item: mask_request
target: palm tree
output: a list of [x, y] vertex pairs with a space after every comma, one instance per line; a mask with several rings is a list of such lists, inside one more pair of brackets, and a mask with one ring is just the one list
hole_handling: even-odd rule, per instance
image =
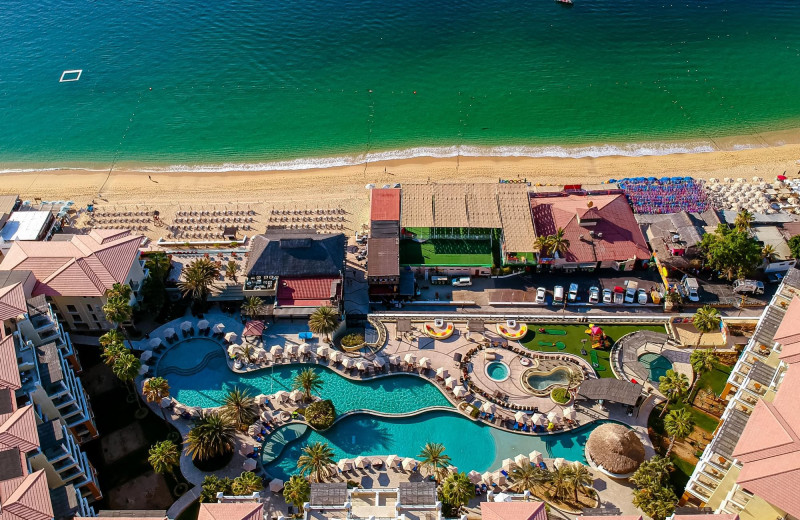
[[571, 469], [566, 463], [551, 472], [551, 483], [554, 489], [554, 494], [555, 498], [562, 500], [568, 496], [572, 490], [572, 486], [570, 480], [570, 475]]
[[165, 420], [166, 420], [166, 416], [164, 410], [160, 405], [160, 402], [165, 398], [169, 396], [170, 391], [170, 387], [166, 379], [162, 377], [153, 377], [144, 381], [142, 389], [142, 392], [147, 402], [156, 403], [159, 407]]
[[544, 235], [538, 235], [535, 241], [535, 245], [539, 252], [540, 257], [547, 257], [547, 254], [550, 250], [550, 242], [548, 237]]
[[[132, 381], [139, 375], [139, 371], [141, 367], [141, 362], [132, 354], [126, 351], [118, 356], [113, 363], [112, 368], [113, 373], [121, 380], [128, 385], [130, 390], [132, 390]], [[138, 398], [136, 400], [138, 406], [140, 406]]]
[[224, 400], [221, 413], [224, 418], [240, 429], [244, 429], [256, 419], [257, 415], [255, 400], [249, 394], [247, 389], [242, 390], [235, 386], [234, 389], [228, 392]]
[[718, 362], [718, 358], [711, 349], [697, 349], [692, 351], [690, 358], [690, 363], [693, 369], [695, 376], [691, 386], [688, 391], [688, 394], [691, 395], [693, 389], [700, 378], [703, 374], [712, 370], [716, 362]]
[[698, 340], [698, 346], [700, 346], [702, 337], [705, 333], [714, 331], [719, 329], [721, 318], [717, 310], [709, 305], [705, 305], [696, 312], [692, 319], [693, 325], [700, 333]]
[[570, 245], [570, 241], [564, 237], [565, 232], [563, 228], [558, 228], [555, 234], [548, 237], [549, 247], [552, 252], [558, 254], [563, 257], [569, 249]]
[[123, 335], [116, 329], [112, 329], [106, 333], [101, 336], [98, 341], [101, 347], [105, 348], [113, 344], [123, 344], [125, 339]]
[[244, 343], [243, 344], [234, 346], [233, 351], [235, 354], [240, 355], [244, 358], [247, 363], [253, 363], [254, 359], [255, 348], [252, 344]]
[[444, 444], [434, 443], [426, 443], [418, 457], [422, 459], [420, 463], [421, 469], [426, 469], [430, 475], [433, 475], [437, 483], [441, 481], [447, 474], [451, 459], [448, 455], [444, 454], [445, 448]]
[[319, 374], [311, 368], [305, 368], [298, 373], [293, 379], [292, 388], [293, 390], [300, 389], [304, 392], [304, 400], [307, 402], [312, 400], [312, 391], [319, 391], [322, 387], [323, 381]]
[[155, 472], [161, 474], [168, 473], [174, 477], [174, 468], [178, 466], [180, 461], [180, 451], [175, 443], [169, 440], [157, 442], [149, 449], [148, 461], [153, 468]]
[[734, 226], [737, 231], [742, 232], [748, 231], [751, 227], [754, 217], [748, 210], [744, 209], [739, 212], [736, 217], [734, 222]]
[[120, 357], [124, 354], [129, 352], [127, 348], [120, 343], [112, 343], [105, 348], [101, 354], [101, 356], [106, 364], [112, 367]]
[[777, 252], [772, 244], [767, 244], [763, 246], [761, 253], [762, 257], [768, 261], [768, 262], [772, 262], [777, 256]]
[[236, 496], [241, 496], [250, 495], [253, 493], [260, 492], [264, 487], [264, 483], [261, 477], [250, 471], [245, 471], [233, 480], [232, 487], [232, 493]]
[[541, 484], [548, 482], [550, 478], [550, 473], [537, 466], [529, 464], [516, 467], [511, 471], [510, 475], [512, 483], [512, 489], [518, 493], [524, 493], [526, 490], [531, 492], [533, 488]]
[[233, 451], [236, 432], [232, 424], [216, 413], [202, 414], [185, 438], [185, 452], [195, 460], [206, 460], [225, 455]]
[[300, 475], [293, 475], [284, 485], [283, 496], [287, 503], [289, 503], [296, 507], [301, 514], [303, 513], [303, 506], [310, 498], [310, 485], [307, 479]]
[[667, 400], [659, 417], [663, 417], [665, 414], [671, 401], [686, 393], [689, 386], [688, 377], [684, 374], [675, 372], [674, 370], [667, 370], [664, 376], [659, 377], [659, 391], [666, 396]]
[[694, 421], [691, 412], [685, 409], [677, 409], [670, 412], [664, 420], [664, 427], [665, 431], [670, 437], [670, 443], [665, 458], [668, 458], [674, 446], [676, 439], [683, 439], [692, 433], [694, 425]]
[[327, 443], [317, 442], [313, 444], [305, 446], [302, 451], [303, 454], [298, 458], [297, 465], [302, 475], [309, 474], [310, 481], [318, 483], [321, 482], [331, 474], [330, 466], [333, 464], [333, 451]]
[[182, 272], [182, 280], [177, 284], [184, 297], [189, 296], [198, 301], [204, 301], [210, 292], [210, 287], [220, 274], [218, 266], [208, 258], [199, 258], [188, 265]]
[[461, 473], [449, 474], [443, 481], [441, 490], [444, 502], [448, 504], [458, 513], [462, 507], [468, 504], [470, 499], [475, 496], [475, 490], [474, 486], [469, 480], [466, 474], [462, 472]]
[[330, 341], [329, 335], [336, 330], [339, 321], [338, 320], [337, 312], [331, 307], [327, 306], [321, 306], [314, 311], [311, 315], [308, 322], [309, 328], [312, 332], [323, 335], [326, 341]]
[[263, 300], [257, 296], [249, 296], [245, 301], [241, 308], [241, 314], [252, 318], [260, 315], [264, 304]]
[[107, 320], [114, 324], [114, 328], [120, 329], [124, 338], [127, 339], [127, 334], [121, 324], [130, 321], [132, 317], [133, 310], [130, 303], [132, 290], [130, 286], [126, 284], [115, 283], [106, 295], [106, 302], [102, 308]]
[[164, 252], [158, 251], [149, 254], [145, 261], [145, 266], [150, 272], [150, 276], [163, 281], [167, 275], [171, 266], [171, 260]]
[[567, 479], [574, 492], [574, 498], [575, 504], [578, 504], [578, 492], [580, 491], [586, 493], [586, 488], [591, 486], [594, 480], [592, 474], [584, 464], [576, 463], [571, 465], [570, 470], [568, 473]]
[[225, 274], [226, 278], [233, 280], [235, 283], [237, 280], [237, 274], [241, 268], [236, 261], [230, 260], [226, 265]]

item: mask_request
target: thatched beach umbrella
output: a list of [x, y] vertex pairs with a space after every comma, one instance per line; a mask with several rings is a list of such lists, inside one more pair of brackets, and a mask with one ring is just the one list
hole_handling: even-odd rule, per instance
[[590, 435], [586, 445], [586, 453], [595, 464], [608, 472], [618, 475], [628, 475], [634, 472], [645, 459], [645, 451], [642, 443], [634, 431], [618, 423], [606, 423], [596, 428]]
[[342, 459], [338, 462], [337, 466], [340, 471], [348, 471], [353, 468], [352, 467], [352, 462], [348, 459]]
[[520, 467], [531, 464], [530, 463], [530, 461], [528, 457], [522, 454], [518, 454], [514, 459], [514, 462]]
[[482, 481], [486, 484], [490, 485], [494, 482], [494, 478], [492, 473], [488, 471], [485, 471], [481, 476]]
[[411, 471], [415, 469], [417, 467], [418, 463], [419, 462], [415, 459], [411, 458], [405, 458], [402, 463], [402, 468], [407, 471]]
[[355, 467], [363, 469], [369, 466], [370, 465], [370, 461], [364, 457], [363, 456], [359, 456], [354, 459], [354, 461]]
[[529, 460], [533, 463], [537, 464], [543, 461], [543, 457], [541, 452], [534, 450], [529, 453]]
[[471, 470], [467, 475], [468, 479], [474, 484], [478, 484], [481, 481], [482, 477], [480, 473], [474, 470]]
[[509, 458], [505, 458], [502, 462], [501, 466], [503, 470], [507, 471], [507, 472], [512, 470], [516, 465], [516, 464], [513, 459]]
[[567, 465], [567, 461], [563, 458], [555, 458], [553, 462], [553, 466], [557, 469]]
[[387, 457], [385, 463], [387, 467], [397, 467], [400, 462], [401, 462], [401, 458], [396, 455], [392, 454]]
[[494, 473], [494, 482], [500, 486], [505, 485], [507, 482], [507, 477], [504, 475], [499, 471], [498, 471]]

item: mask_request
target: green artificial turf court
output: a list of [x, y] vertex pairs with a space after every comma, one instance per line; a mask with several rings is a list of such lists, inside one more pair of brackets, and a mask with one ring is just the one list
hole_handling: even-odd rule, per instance
[[491, 267], [493, 263], [493, 254], [491, 242], [487, 240], [430, 239], [423, 243], [412, 240], [400, 240], [400, 265], [460, 266]]

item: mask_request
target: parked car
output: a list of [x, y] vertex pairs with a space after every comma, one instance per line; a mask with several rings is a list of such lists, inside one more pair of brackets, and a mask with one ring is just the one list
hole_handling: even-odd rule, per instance
[[563, 286], [557, 285], [554, 287], [553, 296], [553, 303], [562, 303], [564, 298], [564, 290]]
[[632, 303], [635, 301], [637, 285], [636, 283], [628, 285], [625, 291], [624, 298], [624, 303]]
[[536, 300], [535, 298], [536, 303], [545, 303], [546, 293], [546, 289], [543, 287], [539, 287], [540, 288], [537, 288], [536, 296]]
[[764, 286], [763, 282], [754, 280], [742, 279], [734, 281], [733, 287], [733, 291], [737, 294], [748, 294], [757, 295], [764, 294]]
[[574, 283], [572, 283], [569, 288], [568, 297], [569, 302], [573, 302], [577, 301], [578, 292], [579, 288], [578, 284]]
[[[595, 286], [594, 286], [589, 289], [589, 303], [591, 304], [595, 304], [599, 302], [599, 294], [600, 296], [599, 288]], [[610, 300], [610, 294], [609, 296], [609, 302]]]
[[689, 276], [685, 274], [681, 281], [681, 284], [685, 294], [688, 299], [693, 302], [697, 302], [700, 300], [699, 295], [699, 285], [697, 279]]
[[607, 304], [612, 302], [613, 294], [611, 290], [612, 289], [604, 289], [602, 293], [602, 301]]
[[637, 293], [637, 302], [642, 305], [647, 304], [648, 300], [648, 297], [647, 292], [643, 289], [639, 289]]
[[464, 276], [460, 277], [457, 277], [452, 279], [451, 285], [454, 287], [461, 287], [470, 286], [472, 285], [471, 278], [468, 276]]

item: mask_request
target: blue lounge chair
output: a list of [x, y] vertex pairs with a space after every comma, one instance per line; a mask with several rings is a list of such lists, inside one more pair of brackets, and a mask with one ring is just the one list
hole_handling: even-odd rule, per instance
[[508, 477], [508, 473], [504, 470], [501, 470], [501, 474], [506, 477]]
[[539, 467], [544, 470], [547, 470], [547, 468], [546, 464], [542, 461], [543, 462], [539, 462]]

